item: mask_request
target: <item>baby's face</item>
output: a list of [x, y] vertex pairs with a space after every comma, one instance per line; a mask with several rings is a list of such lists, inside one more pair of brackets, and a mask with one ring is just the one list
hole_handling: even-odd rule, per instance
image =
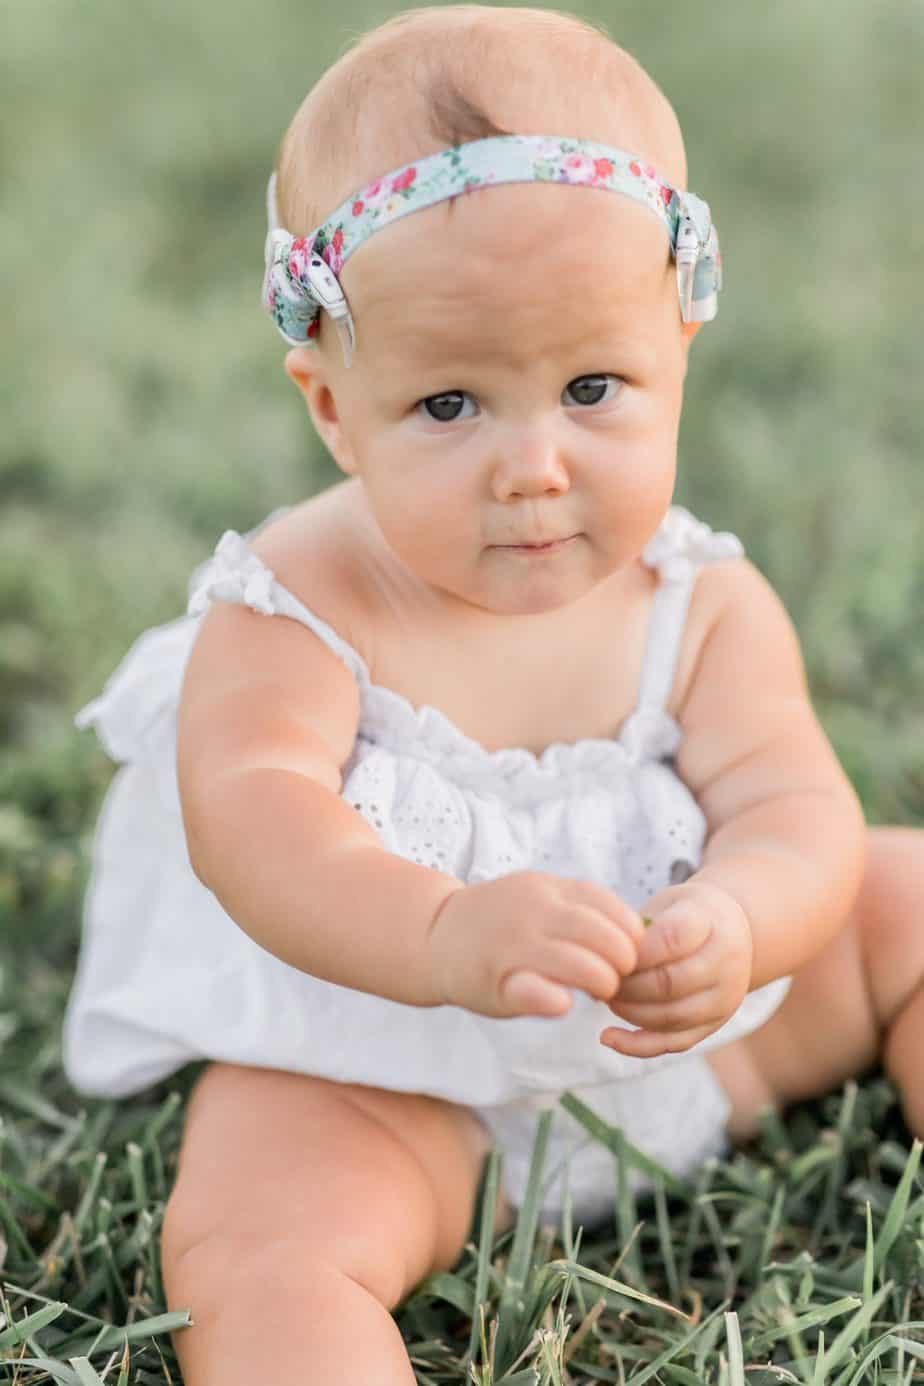
[[[342, 432], [341, 467], [361, 478], [373, 515], [390, 549], [405, 568], [445, 596], [497, 613], [534, 614], [569, 604], [618, 571], [629, 569], [660, 522], [674, 490], [677, 436], [689, 337], [681, 325], [673, 264], [664, 227], [651, 212], [623, 196], [589, 188], [518, 185], [486, 189], [412, 215], [374, 235], [346, 265], [340, 277], [356, 318], [357, 348], [350, 371], [334, 365], [339, 348], [327, 322], [326, 375]], [[566, 539], [566, 543], [542, 553], [512, 546]]]

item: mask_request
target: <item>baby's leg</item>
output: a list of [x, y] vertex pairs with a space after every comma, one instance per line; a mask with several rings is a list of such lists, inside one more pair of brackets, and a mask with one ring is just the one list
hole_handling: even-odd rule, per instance
[[745, 1140], [758, 1131], [760, 1108], [813, 1097], [832, 1090], [880, 1060], [899, 1088], [906, 1121], [914, 1135], [924, 1135], [924, 831], [904, 828], [873, 828], [869, 833], [867, 866], [861, 891], [847, 924], [819, 956], [797, 974], [782, 1006], [759, 1031], [706, 1056], [732, 1100], [731, 1137]]
[[341, 1382], [367, 1386], [413, 1386], [415, 1376], [391, 1311], [430, 1271], [451, 1267], [461, 1253], [470, 1224], [482, 1161], [490, 1143], [485, 1129], [470, 1111], [439, 1100], [265, 1069], [213, 1064], [199, 1081], [190, 1100], [177, 1180], [166, 1210], [162, 1242], [164, 1280], [170, 1309], [190, 1308], [193, 1326], [173, 1334], [186, 1386], [309, 1386], [313, 1383]]

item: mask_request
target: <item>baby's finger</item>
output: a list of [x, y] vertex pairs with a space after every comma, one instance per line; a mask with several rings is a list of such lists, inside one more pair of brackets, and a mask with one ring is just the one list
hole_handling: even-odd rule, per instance
[[681, 1000], [666, 1004], [659, 1003], [643, 1004], [624, 1004], [621, 994], [608, 1004], [614, 1014], [645, 1030], [663, 1032], [676, 1032], [708, 1024], [718, 1024], [724, 1015], [718, 988], [710, 988]]
[[620, 925], [605, 917], [592, 907], [578, 907], [573, 909], [567, 933], [568, 939], [604, 959], [619, 976], [625, 976], [633, 971], [637, 964], [638, 948], [635, 938]]
[[671, 963], [688, 957], [703, 946], [711, 933], [711, 922], [697, 909], [678, 901], [656, 918], [647, 929], [639, 949], [635, 971], [639, 972]]
[[600, 1043], [629, 1057], [650, 1058], [664, 1054], [684, 1052], [713, 1032], [715, 1026], [703, 1026], [675, 1033], [663, 1033], [644, 1030], [630, 1031], [618, 1028], [611, 1028], [601, 1032]]
[[577, 987], [604, 1001], [609, 1001], [616, 993], [620, 984], [619, 974], [606, 960], [590, 950], [570, 942], [558, 940], [540, 956], [530, 960], [548, 978], [569, 987]]
[[521, 970], [511, 974], [500, 983], [501, 998], [518, 1015], [558, 1016], [568, 1012], [572, 1003], [572, 996], [567, 989], [534, 972]]
[[638, 912], [619, 896], [597, 882], [582, 880], [571, 884], [579, 887], [574, 899], [607, 919], [611, 926], [626, 934], [637, 948], [645, 934], [645, 928]]
[[632, 1004], [675, 1001], [705, 990], [714, 981], [716, 968], [704, 954], [703, 950], [699, 950], [691, 956], [678, 962], [637, 970], [622, 981], [619, 994], [621, 1000]]

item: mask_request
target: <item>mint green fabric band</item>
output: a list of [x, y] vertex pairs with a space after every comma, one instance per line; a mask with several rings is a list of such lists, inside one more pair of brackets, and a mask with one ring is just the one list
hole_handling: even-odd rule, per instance
[[486, 186], [520, 182], [551, 182], [599, 188], [628, 196], [648, 207], [663, 223], [677, 267], [679, 309], [683, 321], [709, 321], [715, 316], [722, 275], [718, 238], [707, 203], [694, 194], [675, 189], [647, 162], [622, 150], [593, 141], [557, 136], [510, 135], [486, 138], [447, 149], [379, 177], [341, 203], [313, 232], [296, 238], [278, 224], [275, 200], [275, 174], [270, 177], [267, 195], [268, 227], [262, 301], [284, 339], [292, 345], [308, 344], [316, 337], [322, 307], [337, 325], [348, 366], [355, 344], [355, 323], [337, 278], [344, 263], [369, 236], [397, 219], [446, 200]]

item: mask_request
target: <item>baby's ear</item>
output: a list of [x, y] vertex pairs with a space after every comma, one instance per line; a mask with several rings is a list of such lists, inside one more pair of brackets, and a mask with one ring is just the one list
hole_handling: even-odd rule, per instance
[[337, 465], [349, 476], [355, 472], [355, 463], [350, 446], [343, 430], [335, 398], [327, 379], [325, 363], [320, 349], [300, 346], [291, 349], [285, 357], [284, 368], [303, 396], [315, 428]]

